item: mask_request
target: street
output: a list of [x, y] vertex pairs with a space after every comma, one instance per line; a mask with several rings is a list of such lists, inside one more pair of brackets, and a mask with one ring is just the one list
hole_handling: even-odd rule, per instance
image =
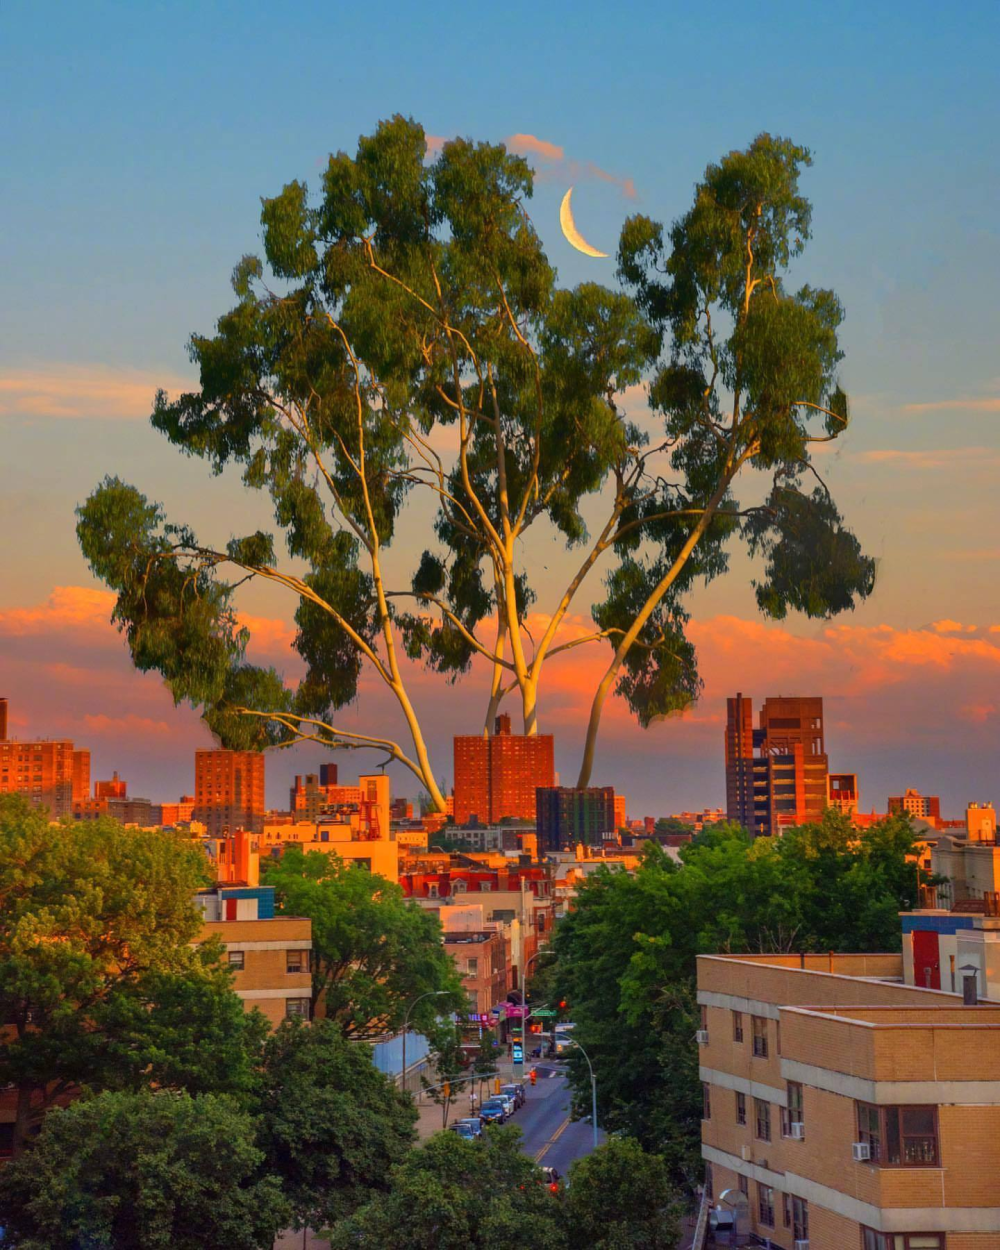
[[[565, 1076], [555, 1067], [539, 1065], [537, 1086], [526, 1085], [527, 1101], [511, 1121], [519, 1127], [524, 1135], [523, 1148], [538, 1164], [554, 1167], [565, 1177], [572, 1161], [589, 1153], [593, 1145], [593, 1130], [589, 1121], [570, 1122], [570, 1092]], [[600, 1132], [599, 1140], [604, 1141], [604, 1135]]]

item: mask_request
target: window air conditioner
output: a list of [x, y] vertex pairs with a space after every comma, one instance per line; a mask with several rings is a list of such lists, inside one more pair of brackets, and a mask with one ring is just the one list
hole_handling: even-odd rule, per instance
[[751, 1158], [751, 1148], [747, 1145], [742, 1145], [741, 1148], [741, 1157], [745, 1162]]
[[695, 1036], [698, 1045], [707, 1047], [709, 1039], [708, 1031], [704, 1029], [698, 1029]]
[[805, 1134], [803, 1122], [791, 1122], [789, 1128], [789, 1137], [794, 1140], [804, 1140]]
[[810, 1244], [808, 1239], [796, 1239], [794, 1243], [794, 1250], [809, 1250], [809, 1246]]
[[869, 1161], [871, 1156], [870, 1147], [869, 1143], [865, 1142], [855, 1142], [852, 1146], [852, 1157], [855, 1162]]

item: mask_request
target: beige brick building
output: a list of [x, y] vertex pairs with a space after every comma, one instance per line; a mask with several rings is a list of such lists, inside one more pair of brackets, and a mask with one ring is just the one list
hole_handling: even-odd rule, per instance
[[703, 1023], [698, 1039], [705, 1102], [701, 1149], [714, 1202], [739, 1209], [740, 1230], [784, 1250], [1000, 1250], [1000, 1002], [965, 1007], [959, 994], [902, 985], [902, 958], [897, 955], [704, 957], [698, 960], [698, 995]]

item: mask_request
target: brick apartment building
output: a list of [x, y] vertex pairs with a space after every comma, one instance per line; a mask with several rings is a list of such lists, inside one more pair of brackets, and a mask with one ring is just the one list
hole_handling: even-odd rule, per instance
[[923, 795], [914, 788], [907, 788], [903, 795], [890, 796], [887, 801], [887, 809], [890, 814], [906, 813], [916, 818], [925, 820], [934, 825], [941, 820], [940, 801], [939, 796]]
[[443, 934], [444, 951], [453, 958], [469, 999], [469, 1012], [478, 1016], [485, 1016], [504, 1001], [509, 985], [508, 979], [507, 944], [501, 929], [496, 928], [489, 930], [450, 930]]
[[475, 816], [481, 824], [495, 824], [505, 818], [533, 821], [536, 815], [535, 789], [555, 785], [553, 735], [516, 735], [512, 733], [510, 716], [504, 714], [496, 717], [495, 732], [492, 736], [459, 736], [454, 738], [454, 817], [456, 824], [465, 825]]
[[699, 1055], [704, 1097], [702, 1152], [713, 1201], [738, 1211], [739, 1232], [785, 1250], [999, 1250], [1000, 1216], [995, 1180], [1000, 1162], [1000, 1002], [965, 1006], [960, 995], [901, 984], [904, 960], [898, 955], [825, 955], [705, 956], [698, 959], [698, 998], [702, 1014]]
[[193, 819], [204, 824], [209, 835], [219, 835], [227, 830], [242, 829], [258, 833], [262, 829], [265, 815], [265, 762], [263, 753], [248, 751], [242, 752], [221, 750], [198, 750], [195, 754], [195, 799]]
[[46, 740], [21, 740], [8, 738], [8, 700], [0, 697], [0, 793], [20, 793], [35, 806], [47, 808], [53, 820], [71, 815], [74, 801], [87, 799], [90, 791], [90, 751], [75, 748], [72, 740], [64, 739]]
[[789, 697], [767, 698], [760, 711], [758, 728], [753, 727], [752, 700], [739, 694], [727, 700], [727, 722], [725, 734], [727, 817], [756, 835], [774, 835], [786, 827], [819, 820], [829, 802], [828, 759], [825, 748], [822, 698], [816, 697]]

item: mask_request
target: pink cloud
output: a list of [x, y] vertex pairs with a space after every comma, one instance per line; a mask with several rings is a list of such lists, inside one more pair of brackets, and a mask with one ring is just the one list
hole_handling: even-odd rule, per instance
[[1000, 464], [1000, 452], [995, 447], [981, 446], [966, 446], [968, 447], [917, 450], [905, 449], [875, 449], [857, 453], [852, 457], [860, 463], [883, 465], [893, 464], [903, 468], [934, 470], [947, 466], [967, 465], [973, 468], [995, 467]]
[[545, 161], [560, 162], [565, 159], [565, 151], [563, 147], [530, 134], [517, 133], [510, 136], [505, 140], [506, 145], [509, 150], [523, 156], [534, 155]]
[[902, 405], [901, 411], [912, 413], [958, 410], [967, 411], [1000, 412], [1000, 397], [974, 397], [972, 398], [953, 398], [929, 402], [913, 403]]
[[151, 372], [100, 365], [54, 364], [0, 371], [0, 417], [36, 417], [58, 419], [104, 419], [127, 420], [149, 418], [156, 390], [162, 387], [170, 391], [180, 391], [191, 387], [194, 381], [167, 372]]

